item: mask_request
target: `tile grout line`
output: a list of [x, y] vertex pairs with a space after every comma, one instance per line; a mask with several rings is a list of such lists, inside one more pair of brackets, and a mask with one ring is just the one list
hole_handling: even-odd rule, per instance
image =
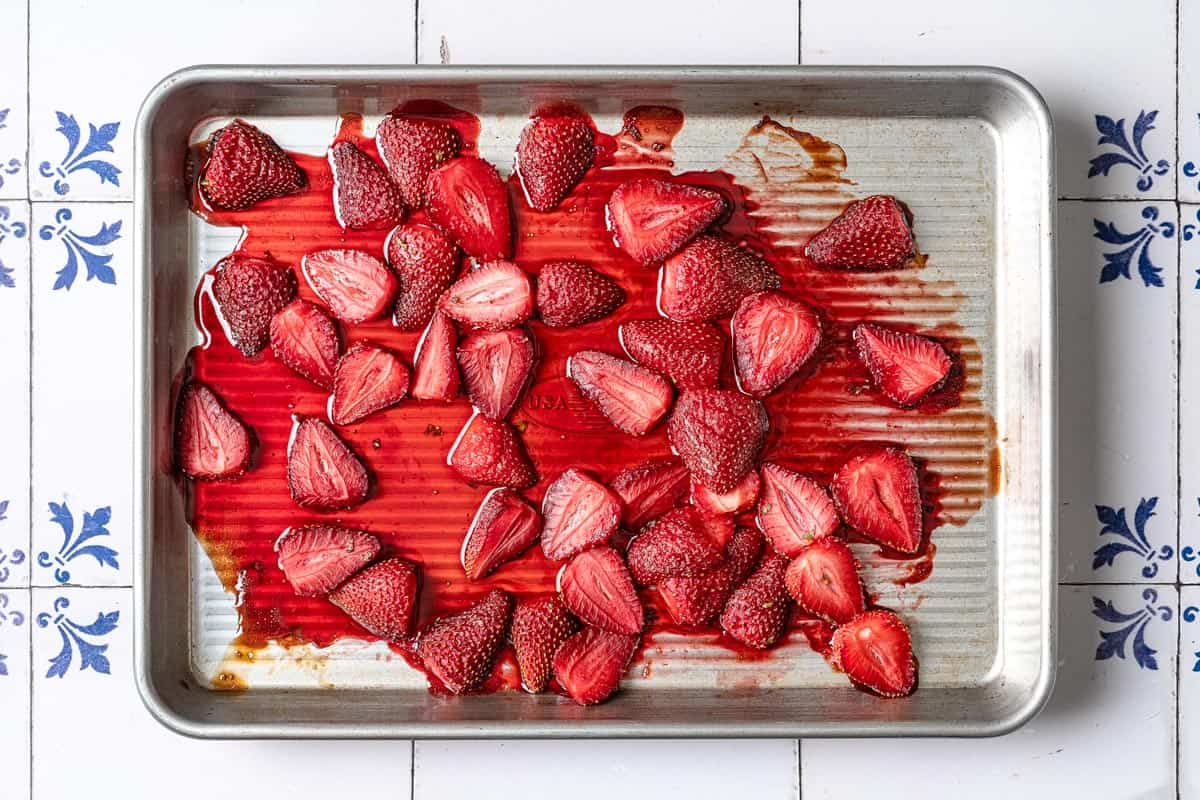
[[803, 65], [803, 52], [802, 48], [803, 36], [803, 0], [797, 0], [797, 9], [798, 13], [797, 22], [797, 65]]
[[1181, 769], [1181, 723], [1182, 647], [1183, 619], [1182, 567], [1181, 560], [1183, 499], [1182, 476], [1182, 417], [1181, 413], [1182, 393], [1182, 315], [1183, 251], [1181, 191], [1179, 168], [1181, 154], [1180, 141], [1182, 122], [1180, 104], [1181, 30], [1181, 1], [1175, 0], [1175, 100], [1176, 122], [1174, 179], [1176, 184], [1175, 199], [1177, 229], [1180, 233], [1177, 239], [1176, 290], [1176, 333], [1175, 337], [1176, 375], [1175, 411], [1176, 423], [1176, 558], [1177, 632], [1174, 734], [1175, 756], [1174, 763], [1175, 795], [1178, 800], [1182, 792]]
[[414, 0], [414, 65], [420, 65], [420, 0]]
[[415, 743], [416, 739], [410, 741], [410, 791], [409, 800], [416, 800], [415, 789], [416, 758]]

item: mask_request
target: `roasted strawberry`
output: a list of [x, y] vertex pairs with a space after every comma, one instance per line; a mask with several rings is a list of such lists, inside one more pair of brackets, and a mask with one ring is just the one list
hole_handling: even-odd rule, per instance
[[515, 491], [505, 488], [497, 488], [489, 492], [481, 503], [463, 541], [460, 558], [466, 576], [473, 581], [486, 577], [504, 563], [522, 554], [541, 534], [541, 518], [537, 511]]
[[734, 525], [733, 514], [714, 514], [706, 513], [693, 506], [685, 506], [674, 510], [663, 517], [676, 513], [688, 513], [693, 515], [707, 536], [720, 547], [724, 548], [729, 541], [734, 531]]
[[678, 400], [668, 425], [668, 437], [671, 445], [695, 478], [715, 492], [722, 493], [732, 490], [752, 468], [765, 442], [769, 424], [767, 414], [761, 403], [736, 391], [726, 390], [699, 389], [684, 392]]
[[458, 395], [460, 387], [460, 377], [456, 358], [457, 332], [452, 321], [440, 312], [435, 312], [417, 345], [414, 360], [414, 371], [411, 394], [416, 399], [450, 401]]
[[864, 612], [837, 628], [831, 641], [833, 662], [843, 670], [853, 683], [884, 697], [898, 697], [910, 694], [916, 686], [917, 666], [908, 629], [900, 618], [890, 611], [876, 610]]
[[318, 306], [305, 300], [295, 300], [275, 314], [270, 323], [270, 338], [273, 353], [278, 360], [290, 369], [324, 389], [332, 389], [334, 373], [341, 347], [336, 322]]
[[451, 125], [432, 120], [389, 115], [380, 122], [376, 130], [375, 142], [392, 180], [400, 191], [405, 205], [414, 209], [424, 206], [426, 185], [429, 175], [436, 167], [458, 155], [462, 145], [461, 137]]
[[190, 380], [182, 388], [177, 408], [175, 443], [177, 464], [182, 473], [193, 479], [208, 480], [236, 477], [244, 472], [250, 461], [252, 445], [250, 431], [240, 418], [227, 409], [219, 397], [204, 384]]
[[610, 314], [623, 304], [626, 295], [615, 281], [585, 264], [573, 261], [557, 261], [544, 264], [539, 272], [536, 294], [537, 311], [543, 323], [551, 327], [564, 327], [575, 326], [600, 319]]
[[812, 540], [832, 535], [841, 523], [838, 513], [826, 490], [809, 477], [772, 463], [766, 463], [761, 466], [762, 489], [758, 507], [757, 523], [776, 551], [788, 557], [793, 557]]
[[835, 625], [845, 623], [865, 609], [865, 596], [853, 553], [842, 540], [831, 536], [816, 538], [805, 546], [789, 565], [785, 577], [786, 588], [798, 605], [806, 611], [821, 617]]
[[640, 639], [638, 635], [624, 635], [590, 627], [582, 630], [567, 639], [559, 648], [554, 657], [553, 668], [556, 679], [572, 699], [583, 706], [603, 702], [614, 693], [636, 650]]
[[475, 483], [516, 488], [526, 488], [536, 483], [537, 477], [521, 443], [512, 427], [507, 422], [491, 419], [476, 412], [464, 425], [448, 456], [448, 464], [465, 480]]
[[336, 317], [346, 323], [356, 324], [377, 318], [387, 310], [397, 289], [396, 277], [381, 260], [365, 252], [351, 249], [327, 249], [306, 254], [302, 260], [301, 268], [307, 282], [320, 299], [327, 304]]
[[951, 360], [942, 346], [932, 339], [864, 323], [855, 327], [853, 337], [858, 355], [871, 374], [874, 382], [889, 399], [901, 406], [912, 406], [944, 382], [951, 368]]
[[710, 571], [724, 562], [722, 551], [699, 524], [698, 515], [670, 512], [645, 529], [630, 543], [627, 553], [629, 569], [638, 585], [652, 585], [668, 577], [694, 577]]
[[246, 356], [254, 356], [269, 343], [271, 320], [275, 313], [287, 305], [296, 297], [297, 285], [295, 276], [291, 269], [266, 259], [235, 254], [223, 258], [215, 267], [212, 288], [213, 297], [226, 324], [233, 344]]
[[521, 132], [516, 153], [516, 170], [530, 206], [538, 211], [550, 211], [557, 207], [583, 177], [591, 166], [595, 155], [595, 140], [593, 128], [582, 115], [563, 112], [556, 112], [534, 117]]
[[386, 171], [369, 156], [350, 142], [342, 141], [333, 145], [327, 154], [333, 177], [333, 202], [335, 217], [341, 227], [352, 230], [367, 230], [389, 228], [399, 223], [404, 217], [405, 209], [399, 190], [391, 181]]
[[731, 324], [737, 382], [740, 389], [753, 396], [763, 397], [778, 388], [804, 366], [815, 353], [821, 341], [821, 325], [819, 317], [811, 308], [778, 292], [764, 292], [745, 297], [734, 314]]
[[542, 504], [543, 527], [542, 536], [542, 549], [547, 558], [555, 561], [567, 559], [589, 547], [604, 541], [618, 528], [622, 504], [616, 495], [585, 472], [572, 468], [565, 471], [547, 487]]
[[324, 421], [313, 418], [298, 418], [289, 443], [287, 473], [289, 488], [294, 501], [303, 507], [321, 510], [338, 510], [347, 509], [360, 503], [366, 498], [369, 487], [369, 478], [366, 468], [350, 449]]
[[386, 258], [399, 279], [393, 314], [393, 325], [404, 331], [421, 330], [430, 321], [442, 293], [452, 285], [459, 272], [459, 254], [457, 246], [439, 230], [429, 225], [410, 222], [392, 229], [385, 243]]
[[577, 555], [559, 571], [557, 579], [557, 587], [566, 606], [586, 624], [617, 633], [639, 634], [644, 624], [644, 613], [628, 569], [618, 553], [607, 545], [600, 545]]
[[533, 297], [529, 276], [516, 264], [506, 261], [494, 261], [483, 265], [466, 274], [443, 293], [439, 302], [440, 309], [455, 320], [476, 329], [501, 330], [519, 325], [527, 320], [532, 313]]
[[340, 585], [348, 578], [374, 560], [380, 549], [379, 539], [368, 532], [332, 525], [313, 524], [287, 529], [275, 543], [279, 567], [297, 595], [304, 596], [321, 596], [327, 594]]
[[874, 195], [852, 203], [824, 229], [812, 237], [805, 247], [805, 255], [821, 267], [876, 269], [891, 269], [903, 266], [913, 254], [914, 242], [908, 218], [900, 204], [894, 197], [886, 195]]
[[832, 485], [833, 496], [847, 523], [853, 528], [882, 544], [904, 553], [917, 553], [922, 537], [922, 507], [917, 471], [910, 457], [904, 451], [891, 447], [882, 447], [853, 457], [836, 472]]
[[774, 645], [783, 634], [791, 607], [791, 600], [785, 588], [785, 575], [788, 564], [788, 559], [773, 553], [764, 557], [756, 569], [730, 596], [721, 614], [721, 626], [725, 632], [746, 646], [756, 649], [765, 649]]
[[370, 633], [388, 640], [398, 640], [408, 636], [416, 610], [419, 582], [416, 566], [400, 558], [391, 558], [377, 563], [356, 574], [329, 595], [329, 600]]
[[329, 407], [331, 421], [336, 425], [350, 425], [378, 411], [396, 404], [406, 396], [409, 384], [409, 371], [396, 354], [382, 347], [360, 341], [348, 349], [337, 362], [333, 383], [333, 392]]
[[493, 589], [474, 605], [464, 611], [436, 620], [419, 635], [416, 650], [426, 669], [452, 693], [459, 694], [479, 687], [491, 673], [495, 658], [505, 641], [512, 607], [512, 598], [502, 590]]
[[732, 590], [744, 580], [755, 567], [762, 552], [764, 539], [760, 533], [750, 528], [739, 527], [734, 531], [725, 547], [725, 562], [701, 576], [666, 578], [659, 582], [658, 590], [673, 620], [678, 624], [696, 626], [706, 625], [723, 609]]
[[746, 295], [779, 288], [779, 277], [765, 260], [753, 251], [718, 236], [702, 235], [665, 261], [660, 273], [659, 308], [665, 316], [678, 321], [707, 321], [731, 315]]
[[726, 563], [730, 570], [731, 579], [736, 586], [746, 579], [757, 566], [766, 546], [765, 537], [758, 531], [749, 527], [737, 527], [725, 547], [725, 553]]
[[639, 530], [647, 523], [661, 516], [676, 506], [688, 492], [689, 480], [687, 469], [675, 460], [649, 462], [622, 470], [610, 483], [610, 487], [620, 497], [622, 504], [621, 521], [632, 530]]
[[665, 375], [680, 389], [717, 388], [725, 347], [725, 340], [717, 328], [708, 323], [680, 322], [664, 319], [646, 319], [626, 322], [620, 325], [618, 335], [623, 348], [630, 358], [642, 365]]
[[505, 419], [515, 407], [533, 372], [535, 357], [534, 342], [522, 328], [500, 331], [481, 331], [468, 335], [458, 348], [457, 358], [468, 397], [479, 412], [495, 419]]
[[717, 219], [725, 209], [725, 201], [719, 193], [697, 187], [654, 179], [641, 179], [624, 183], [613, 192], [606, 207], [606, 216], [616, 244], [638, 263], [647, 266], [664, 259], [677, 251]]
[[657, 373], [620, 358], [596, 350], [585, 350], [574, 354], [567, 360], [567, 375], [575, 384], [583, 395], [618, 429], [633, 436], [641, 436], [653, 429], [670, 408], [673, 395], [670, 383]]
[[759, 494], [760, 479], [758, 473], [752, 468], [734, 488], [727, 492], [718, 494], [709, 489], [695, 479], [691, 480], [691, 501], [698, 508], [710, 514], [718, 515], [739, 513], [753, 506]]
[[280, 148], [272, 138], [257, 128], [238, 118], [210, 136], [205, 162], [200, 173], [200, 191], [207, 203], [217, 209], [238, 210], [247, 208], [265, 199], [292, 194], [301, 190], [307, 185], [305, 175], [292, 158]]
[[537, 598], [518, 601], [513, 613], [510, 634], [511, 641], [521, 677], [522, 688], [529, 693], [539, 693], [545, 691], [549, 684], [554, 656], [560, 646], [580, 627], [557, 595], [550, 595]]
[[426, 183], [426, 198], [428, 214], [435, 224], [448, 231], [464, 251], [481, 262], [509, 259], [512, 254], [512, 241], [509, 202], [506, 188], [495, 168], [479, 158], [461, 157], [452, 159], [431, 172]]

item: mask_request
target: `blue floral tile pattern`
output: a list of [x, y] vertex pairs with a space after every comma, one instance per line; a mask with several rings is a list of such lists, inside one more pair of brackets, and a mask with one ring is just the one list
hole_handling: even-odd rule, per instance
[[[1189, 624], [1194, 623], [1200, 616], [1200, 608], [1193, 605], [1189, 605], [1183, 609], [1181, 615], [1183, 620]], [[1200, 673], [1200, 650], [1192, 653], [1193, 663], [1191, 667], [1191, 672]], [[1181, 651], [1180, 655], [1182, 660], [1183, 654]]]
[[[1190, 222], [1182, 224], [1181, 229], [1181, 237], [1185, 242], [1189, 242], [1200, 233], [1200, 209], [1193, 215], [1197, 222]], [[1196, 275], [1195, 289], [1200, 291], [1200, 268], [1196, 268], [1194, 271]], [[1181, 264], [1181, 271], [1184, 266]]]
[[[0, 593], [0, 626], [11, 625], [9, 626], [18, 627], [24, 624], [25, 618], [23, 613], [19, 610], [9, 608], [11, 602], [8, 594]], [[8, 668], [6, 662], [7, 654], [0, 653], [0, 677], [4, 677], [8, 676]]]
[[[1093, 571], [1112, 566], [1118, 557], [1127, 553], [1140, 557], [1147, 562], [1142, 568], [1141, 573], [1144, 578], [1154, 578], [1159, 572], [1159, 562], [1169, 562], [1174, 556], [1174, 548], [1166, 543], [1156, 548], [1149, 540], [1146, 530], [1148, 521], [1154, 516], [1159, 497], [1141, 498], [1134, 513], [1134, 525], [1131, 531], [1124, 506], [1117, 509], [1103, 505], [1095, 506], [1098, 521], [1102, 524], [1099, 534], [1103, 543], [1094, 551]], [[1104, 540], [1104, 536], [1113, 536], [1114, 540]]]
[[1158, 115], [1158, 110], [1141, 110], [1132, 127], [1132, 142], [1125, 132], [1125, 118], [1114, 120], [1108, 116], [1097, 114], [1095, 118], [1095, 126], [1100, 135], [1096, 144], [1104, 149], [1089, 161], [1090, 167], [1087, 174], [1088, 179], [1101, 175], [1108, 176], [1110, 170], [1119, 167], [1132, 169], [1137, 173], [1136, 188], [1144, 193], [1153, 186], [1155, 176], [1164, 176], [1171, 170], [1170, 161], [1161, 158], [1156, 160], [1146, 154], [1144, 139], [1149, 132], [1155, 129], [1154, 123]]
[[1106, 630], [1102, 628], [1099, 632], [1101, 641], [1096, 650], [1095, 659], [1099, 661], [1115, 657], [1124, 660], [1126, 656], [1126, 646], [1131, 635], [1133, 639], [1131, 650], [1133, 657], [1139, 668], [1149, 670], [1158, 670], [1157, 651], [1146, 642], [1146, 631], [1151, 622], [1157, 619], [1169, 622], [1173, 616], [1173, 609], [1166, 605], [1156, 605], [1159, 593], [1153, 588], [1145, 588], [1141, 594], [1146, 605], [1131, 612], [1122, 612], [1115, 607], [1111, 600], [1103, 600], [1093, 595], [1093, 615], [1117, 627]]
[[[10, 180], [21, 171], [23, 165], [21, 159], [16, 157], [9, 157], [6, 161], [0, 153], [0, 189], [4, 188], [6, 180]], [[0, 130], [8, 128], [8, 118], [11, 112], [11, 108], [4, 108], [0, 110]]]
[[88, 137], [81, 147], [81, 129], [74, 116], [60, 111], [56, 111], [58, 126], [55, 130], [66, 140], [67, 151], [58, 164], [53, 165], [48, 161], [42, 161], [37, 169], [44, 178], [54, 178], [53, 188], [56, 194], [64, 197], [72, 189], [67, 177], [75, 173], [90, 172], [101, 182], [119, 186], [121, 170], [100, 154], [114, 152], [112, 142], [119, 133], [120, 122], [109, 122], [98, 127], [88, 122]]
[[1152, 206], [1145, 206], [1140, 214], [1147, 222], [1137, 229], [1128, 233], [1120, 231], [1113, 222], [1104, 222], [1098, 219], [1093, 219], [1095, 230], [1092, 237], [1119, 248], [1102, 253], [1104, 260], [1099, 279], [1100, 284], [1116, 281], [1120, 278], [1132, 280], [1131, 267], [1136, 262], [1138, 276], [1146, 287], [1163, 287], [1164, 283], [1161, 276], [1162, 268], [1155, 264], [1150, 251], [1150, 245], [1156, 238], [1171, 239], [1175, 234], [1175, 224], [1170, 221], [1158, 221], [1159, 210]]
[[110, 263], [114, 255], [100, 251], [120, 238], [122, 225], [121, 219], [111, 223], [102, 222], [96, 233], [88, 235], [79, 234], [68, 225], [74, 216], [69, 208], [60, 208], [55, 212], [55, 224], [43, 224], [37, 233], [41, 239], [47, 241], [57, 238], [62, 241], [65, 251], [65, 261], [56, 274], [53, 290], [70, 290], [75, 283], [80, 262], [84, 264], [87, 281], [96, 280], [102, 283], [112, 285], [116, 283], [116, 275]]
[[[11, 568], [23, 564], [27, 558], [24, 551], [18, 548], [8, 549], [0, 543], [0, 584], [5, 583], [11, 577]], [[0, 500], [0, 522], [7, 520], [7, 513], [10, 500]]]
[[[6, 205], [0, 205], [0, 244], [7, 238], [22, 239], [27, 235], [27, 226], [25, 222], [12, 219], [13, 213], [10, 207]], [[13, 275], [13, 269], [0, 260], [0, 288], [15, 288], [16, 284]]]
[[110, 674], [110, 663], [105, 653], [109, 646], [101, 641], [116, 629], [119, 618], [119, 611], [103, 612], [98, 613], [95, 621], [89, 624], [80, 624], [66, 615], [71, 602], [65, 596], [54, 599], [53, 612], [41, 612], [36, 617], [37, 625], [42, 628], [54, 627], [60, 634], [62, 645], [58, 654], [49, 660], [50, 665], [45, 677], [65, 677], [77, 657], [80, 671], [91, 669], [97, 673]]
[[60, 585], [71, 582], [71, 573], [67, 566], [74, 560], [85, 556], [93, 558], [101, 568], [119, 569], [118, 554], [116, 550], [104, 544], [93, 541], [99, 537], [108, 537], [110, 533], [107, 527], [111, 520], [111, 508], [107, 506], [83, 513], [81, 523], [76, 530], [75, 516], [65, 500], [61, 503], [49, 502], [50, 520], [61, 528], [64, 540], [57, 552], [40, 551], [37, 556], [38, 565], [46, 569], [52, 569], [54, 578]]

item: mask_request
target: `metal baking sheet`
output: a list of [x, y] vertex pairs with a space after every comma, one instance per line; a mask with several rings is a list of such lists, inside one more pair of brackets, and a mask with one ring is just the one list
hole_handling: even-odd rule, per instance
[[[138, 684], [148, 707], [166, 726], [201, 737], [762, 736], [996, 735], [1018, 727], [1043, 705], [1053, 684], [1055, 587], [1054, 291], [1050, 208], [1054, 198], [1051, 129], [1046, 108], [1034, 90], [1009, 72], [976, 68], [515, 68], [197, 67], [170, 76], [149, 94], [137, 129], [137, 289], [142, 312], [136, 343], [136, 502], [141, 511], [136, 587]], [[920, 689], [909, 698], [884, 702], [853, 689], [801, 640], [784, 644], [767, 662], [746, 662], [719, 648], [658, 635], [650, 649], [654, 670], [631, 669], [620, 694], [604, 705], [583, 710], [556, 697], [508, 693], [447, 699], [427, 693], [424, 677], [380, 645], [346, 640], [327, 648], [273, 646], [231, 666], [229, 648], [238, 631], [234, 596], [225, 591], [185, 520], [183, 501], [171, 475], [170, 385], [198, 336], [192, 321], [192, 294], [201, 273], [236, 246], [239, 230], [212, 226], [190, 213], [183, 181], [185, 146], [237, 115], [263, 126], [287, 149], [321, 154], [341, 112], [362, 113], [368, 127], [401, 101], [434, 97], [480, 116], [480, 154], [504, 170], [511, 164], [513, 143], [531, 108], [549, 100], [568, 100], [590, 112], [602, 130], [618, 130], [622, 112], [640, 103], [678, 106], [688, 120], [675, 142], [676, 170], [723, 169], [748, 183], [812, 166], [782, 138], [755, 126], [764, 117], [837, 143], [846, 151], [853, 194], [900, 194], [917, 215], [919, 247], [931, 256], [921, 278], [951, 291], [955, 304], [921, 293], [891, 297], [895, 319], [919, 325], [955, 324], [977, 347], [962, 355], [980, 367], [972, 396], [994, 422], [1001, 463], [998, 492], [936, 531], [936, 567], [926, 581], [905, 587], [893, 582], [905, 564], [871, 558], [870, 548], [860, 551], [869, 588], [910, 621], [921, 666]], [[977, 483], [990, 477], [962, 464], [962, 456], [991, 446], [990, 436], [969, 435], [953, 411], [941, 415], [857, 420], [903, 440], [952, 482]], [[769, 195], [787, 214], [776, 214], [777, 239], [801, 242], [826, 220], [785, 188]], [[234, 692], [210, 688], [232, 677], [246, 689]]]

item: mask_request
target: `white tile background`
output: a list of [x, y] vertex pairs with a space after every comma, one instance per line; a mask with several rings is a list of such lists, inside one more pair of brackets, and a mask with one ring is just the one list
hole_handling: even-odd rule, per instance
[[[926, 0], [615, 1], [585, 5], [536, 0], [369, 0], [330, 7], [315, 0], [217, 0], [174, 10], [148, 0], [0, 0], [0, 132], [0, 258], [15, 284], [0, 291], [0, 501], [10, 501], [0, 520], [0, 777], [0, 798], [159, 797], [165, 784], [181, 797], [209, 797], [234, 790], [264, 798], [354, 796], [445, 798], [643, 795], [764, 798], [906, 796], [944, 798], [1061, 794], [1115, 798], [1200, 798], [1200, 738], [1191, 719], [1200, 714], [1200, 314], [1200, 205], [1200, 146], [1200, 0], [1011, 0], [1003, 5]], [[1053, 108], [1058, 150], [1060, 319], [1062, 352], [1061, 662], [1057, 692], [1045, 713], [1004, 739], [966, 742], [812, 741], [541, 743], [526, 742], [200, 743], [168, 734], [141, 709], [131, 677], [129, 450], [131, 133], [140, 97], [166, 72], [193, 63], [795, 63], [984, 63], [1012, 68], [1033, 80]], [[1106, 255], [1123, 249], [1097, 238], [1097, 221], [1124, 233], [1139, 231], [1164, 285], [1149, 287], [1137, 272], [1101, 284]], [[1114, 533], [1103, 533], [1102, 505], [1133, 525], [1137, 506], [1158, 498], [1143, 531], [1145, 545], [1093, 564]], [[90, 513], [115, 564], [71, 556], [49, 504], [65, 504], [76, 534]], [[82, 254], [71, 288], [53, 288], [73, 246], [108, 259], [116, 283], [88, 280]], [[81, 133], [73, 155], [63, 132], [71, 118]], [[1135, 136], [1136, 118], [1156, 112], [1152, 126]], [[71, 642], [71, 664], [62, 668], [63, 635]], [[94, 124], [96, 152], [81, 157]], [[89, 245], [105, 224], [110, 242]], [[1109, 172], [1088, 177], [1092, 163]]]

